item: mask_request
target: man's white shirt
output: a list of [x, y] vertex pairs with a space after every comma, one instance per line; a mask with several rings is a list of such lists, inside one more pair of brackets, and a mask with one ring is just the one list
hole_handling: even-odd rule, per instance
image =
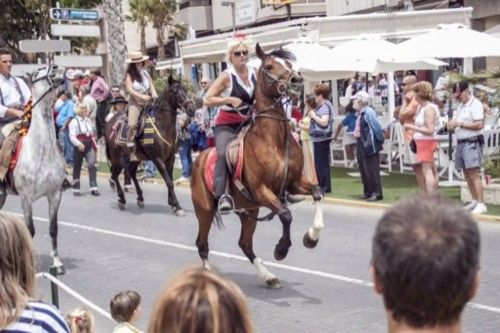
[[4, 76], [0, 74], [0, 88], [1, 92], [0, 103], [0, 118], [4, 118], [6, 112], [9, 107], [14, 107], [22, 109], [21, 101], [21, 97], [18, 90], [17, 86], [14, 80], [16, 80], [19, 86], [19, 88], [24, 98], [24, 104], [28, 101], [31, 96], [31, 91], [23, 80], [19, 78], [12, 76], [8, 79]]

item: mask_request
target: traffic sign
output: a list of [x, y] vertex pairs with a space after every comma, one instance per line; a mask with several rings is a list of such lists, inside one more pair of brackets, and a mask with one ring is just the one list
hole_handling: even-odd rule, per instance
[[98, 25], [71, 24], [51, 24], [51, 34], [54, 36], [82, 37], [100, 37], [101, 35], [100, 29]]
[[19, 43], [20, 50], [25, 53], [37, 53], [58, 52], [67, 52], [71, 50], [70, 40], [21, 40]]
[[59, 66], [66, 67], [82, 68], [97, 67], [101, 67], [103, 63], [101, 56], [54, 56], [54, 63]]
[[11, 75], [16, 76], [22, 76], [27, 73], [31, 73], [41, 68], [43, 68], [47, 66], [43, 64], [13, 64], [12, 67], [11, 71]]
[[97, 10], [82, 9], [64, 8], [50, 8], [50, 17], [54, 20], [72, 20], [93, 21], [97, 21], [99, 18], [99, 14]]

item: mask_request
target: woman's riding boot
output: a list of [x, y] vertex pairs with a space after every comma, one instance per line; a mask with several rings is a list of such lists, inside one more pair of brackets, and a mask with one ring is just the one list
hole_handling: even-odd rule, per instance
[[135, 147], [135, 141], [136, 131], [136, 126], [134, 125], [132, 126], [130, 126], [127, 133], [127, 148], [132, 149]]

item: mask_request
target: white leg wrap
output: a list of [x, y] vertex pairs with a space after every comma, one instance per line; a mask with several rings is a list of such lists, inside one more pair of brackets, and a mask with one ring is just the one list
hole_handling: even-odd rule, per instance
[[208, 260], [203, 260], [203, 268], [207, 270], [211, 270]]
[[61, 261], [58, 256], [54, 256], [56, 257], [53, 257], [53, 266], [56, 267], [62, 267], [63, 265]]
[[318, 240], [320, 235], [320, 230], [324, 228], [323, 215], [323, 210], [322, 203], [318, 201], [316, 202], [315, 203], [316, 209], [314, 219], [313, 226], [308, 230], [309, 236], [312, 240]]
[[265, 281], [268, 281], [272, 279], [276, 279], [277, 278], [274, 274], [270, 273], [264, 265], [262, 259], [260, 258], [255, 258], [254, 262], [253, 264], [257, 272], [257, 275], [262, 279]]

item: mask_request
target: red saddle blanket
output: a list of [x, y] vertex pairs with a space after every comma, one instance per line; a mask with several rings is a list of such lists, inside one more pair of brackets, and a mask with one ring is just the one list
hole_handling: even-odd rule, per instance
[[[232, 181], [241, 180], [243, 163], [243, 159], [244, 137], [247, 131], [248, 127], [247, 127], [242, 130], [234, 140], [229, 143], [226, 153], [226, 160], [230, 171], [232, 175]], [[217, 159], [216, 148], [209, 148], [210, 150], [205, 166], [204, 174], [205, 176], [205, 182], [208, 189], [213, 195], [214, 192], [214, 172], [215, 166]]]

